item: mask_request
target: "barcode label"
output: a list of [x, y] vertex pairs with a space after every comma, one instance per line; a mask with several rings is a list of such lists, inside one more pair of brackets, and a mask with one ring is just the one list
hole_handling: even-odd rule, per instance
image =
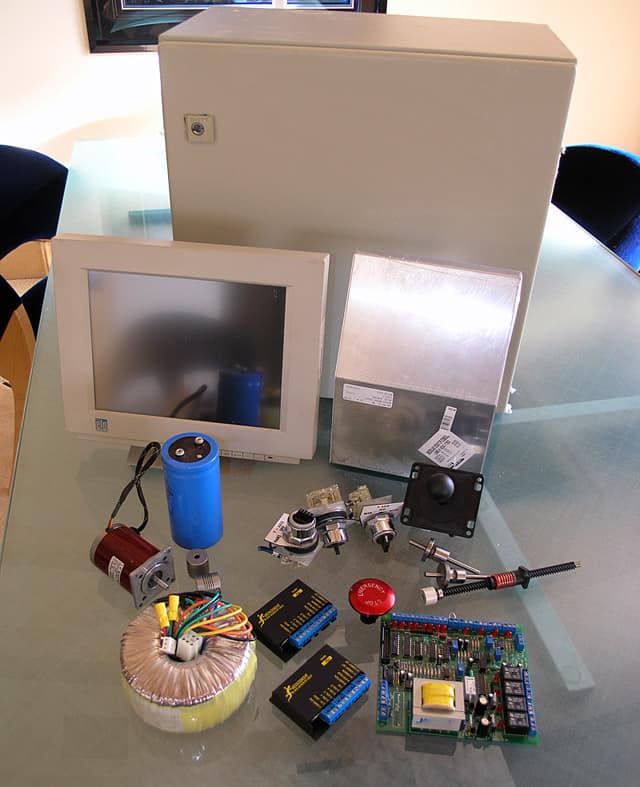
[[418, 450], [438, 466], [453, 469], [460, 467], [464, 462], [474, 454], [474, 449], [463, 440], [451, 432], [444, 429], [440, 429], [418, 449]]
[[440, 430], [451, 431], [452, 425], [458, 409], [452, 406], [447, 406], [445, 409], [440, 426]]

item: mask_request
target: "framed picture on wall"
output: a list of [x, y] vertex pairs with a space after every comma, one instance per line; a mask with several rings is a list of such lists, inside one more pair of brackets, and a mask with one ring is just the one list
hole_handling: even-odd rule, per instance
[[[273, 4], [272, 0], [83, 0], [90, 52], [117, 52], [150, 50], [156, 47], [159, 35], [165, 30], [212, 6], [268, 7]], [[386, 13], [387, 0], [288, 0], [287, 6], [294, 8], [320, 9], [359, 12]]]

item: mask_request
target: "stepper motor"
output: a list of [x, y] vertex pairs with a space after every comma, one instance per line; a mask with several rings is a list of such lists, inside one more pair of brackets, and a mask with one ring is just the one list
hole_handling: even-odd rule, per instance
[[132, 528], [122, 525], [115, 525], [97, 536], [90, 548], [90, 560], [99, 569], [131, 594], [136, 607], [140, 608], [166, 591], [175, 579], [175, 572], [171, 547], [159, 549], [141, 536]]

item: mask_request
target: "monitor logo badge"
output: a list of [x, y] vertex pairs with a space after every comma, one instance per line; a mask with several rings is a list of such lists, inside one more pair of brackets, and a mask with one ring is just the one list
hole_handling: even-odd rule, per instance
[[97, 417], [95, 419], [95, 425], [96, 431], [101, 432], [108, 432], [109, 428], [109, 422], [107, 418]]

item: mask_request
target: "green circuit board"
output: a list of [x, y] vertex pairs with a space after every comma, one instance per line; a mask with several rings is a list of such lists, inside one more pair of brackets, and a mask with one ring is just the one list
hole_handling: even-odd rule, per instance
[[381, 617], [380, 656], [379, 661], [376, 730], [381, 733], [443, 735], [460, 740], [527, 745], [538, 745], [539, 739], [524, 633], [521, 626], [502, 622], [470, 620], [393, 612]]

